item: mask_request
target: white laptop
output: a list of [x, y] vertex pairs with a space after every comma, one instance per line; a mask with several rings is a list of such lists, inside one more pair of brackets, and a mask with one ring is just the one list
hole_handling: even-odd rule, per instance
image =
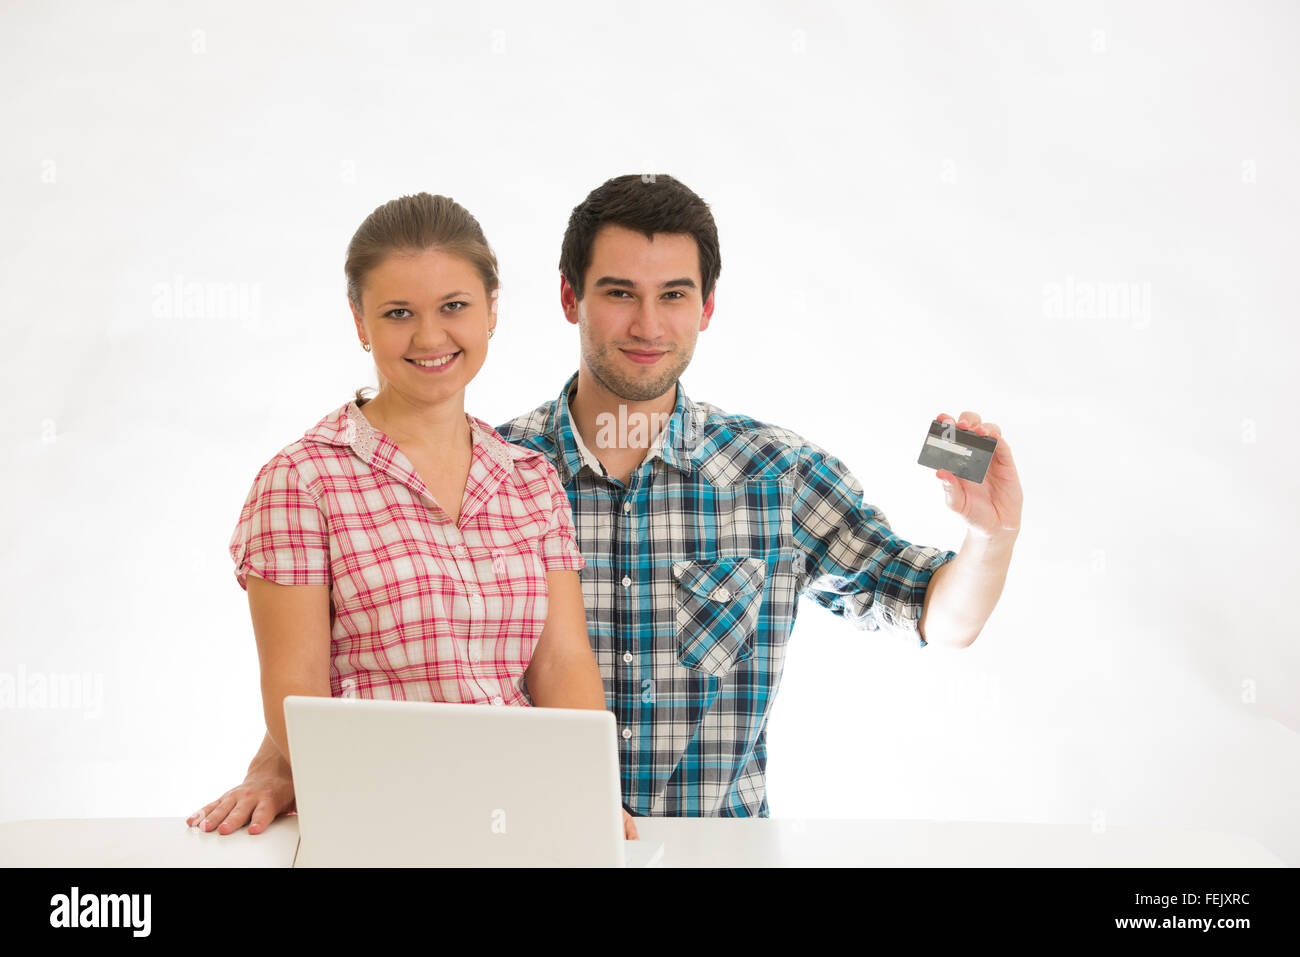
[[625, 840], [621, 805], [615, 719], [609, 711], [290, 696], [284, 702], [300, 833], [294, 867], [439, 866], [654, 866], [662, 863], [663, 843]]

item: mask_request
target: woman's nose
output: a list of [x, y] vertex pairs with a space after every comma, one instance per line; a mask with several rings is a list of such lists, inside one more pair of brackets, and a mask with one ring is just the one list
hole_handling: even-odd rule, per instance
[[417, 348], [433, 350], [450, 342], [450, 337], [445, 326], [440, 319], [435, 318], [421, 323], [415, 332], [412, 341]]

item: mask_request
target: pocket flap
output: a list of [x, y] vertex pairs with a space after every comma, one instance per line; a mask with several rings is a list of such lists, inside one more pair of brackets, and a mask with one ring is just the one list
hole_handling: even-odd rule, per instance
[[724, 603], [736, 597], [750, 594], [761, 588], [764, 578], [765, 568], [763, 560], [755, 557], [743, 557], [698, 561], [675, 561], [672, 567], [674, 578], [684, 587], [699, 597]]

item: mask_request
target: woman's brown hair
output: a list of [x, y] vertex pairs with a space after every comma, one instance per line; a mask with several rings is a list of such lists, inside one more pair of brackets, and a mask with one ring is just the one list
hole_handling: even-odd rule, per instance
[[[348, 246], [345, 265], [348, 298], [359, 315], [362, 311], [362, 288], [367, 275], [391, 254], [420, 252], [436, 249], [466, 260], [478, 273], [490, 300], [499, 288], [498, 263], [480, 225], [473, 215], [449, 197], [421, 192], [394, 199], [376, 208], [357, 229]], [[357, 406], [364, 404], [362, 393], [367, 387], [356, 390]]]

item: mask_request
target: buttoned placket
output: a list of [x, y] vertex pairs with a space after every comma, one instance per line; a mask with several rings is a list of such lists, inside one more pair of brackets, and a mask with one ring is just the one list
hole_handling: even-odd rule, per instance
[[[635, 622], [633, 589], [639, 587], [632, 574], [638, 543], [634, 505], [645, 482], [654, 474], [655, 458], [663, 458], [670, 436], [665, 429], [648, 450], [645, 459], [632, 474], [627, 485], [611, 478], [603, 465], [585, 446], [569, 414], [569, 430], [576, 448], [579, 471], [585, 463], [593, 481], [604, 479], [597, 484], [602, 494], [609, 497], [615, 517], [613, 543], [614, 566], [612, 571], [619, 584], [613, 605], [614, 642], [629, 640], [625, 636], [636, 633], [630, 625]], [[641, 695], [636, 656], [626, 643], [620, 656], [615, 648], [616, 659], [612, 668], [615, 718], [620, 728], [621, 747], [620, 760], [624, 766], [631, 766], [635, 749], [633, 725], [639, 720]]]
[[[461, 582], [468, 604], [468, 634], [466, 640], [466, 656], [471, 666], [470, 672], [475, 684], [494, 707], [504, 705], [504, 698], [498, 693], [490, 694], [477, 670], [482, 660], [487, 622], [486, 601], [476, 575], [466, 575], [466, 569], [476, 569], [476, 564], [469, 561], [469, 553], [462, 530], [468, 518], [463, 502], [460, 516], [461, 524], [459, 529], [443, 511], [445, 520], [438, 525], [443, 531], [454, 559], [449, 564], [456, 578]], [[472, 426], [473, 453], [464, 502], [470, 501], [470, 490], [476, 490], [481, 477], [475, 473], [488, 466], [480, 459], [480, 453], [487, 455], [489, 450], [480, 447], [482, 439]], [[496, 691], [500, 690], [498, 681]]]
[[[613, 605], [613, 637], [616, 642], [629, 631], [627, 625], [634, 620], [631, 611], [633, 580], [629, 573], [636, 550], [636, 537], [630, 523], [632, 508], [631, 496], [638, 487], [640, 468], [632, 476], [633, 485], [629, 486], [610, 477], [603, 465], [586, 447], [570, 418], [570, 433], [576, 448], [580, 468], [585, 463], [591, 481], [610, 502], [612, 514], [625, 520], [615, 521], [612, 548], [614, 559], [613, 575], [620, 584]], [[615, 717], [620, 729], [622, 752], [619, 760], [626, 767], [631, 760], [633, 730], [629, 719], [636, 711], [623, 703], [634, 678], [630, 668], [620, 667], [617, 658], [611, 667]], [[622, 657], [624, 665], [631, 665], [631, 652], [625, 648]], [[581, 474], [574, 480], [583, 481]]]
[[618, 565], [615, 572], [622, 571], [622, 587], [616, 604], [615, 639], [624, 642], [620, 663], [616, 661], [613, 671], [615, 676], [617, 719], [621, 727], [624, 761], [633, 763], [638, 744], [634, 727], [641, 719], [641, 672], [636, 655], [628, 643], [637, 630], [628, 626], [637, 620], [635, 612], [637, 600], [647, 594], [644, 590], [634, 593], [633, 589], [644, 589], [645, 583], [635, 580], [633, 564], [639, 552], [636, 504], [644, 499], [643, 490], [652, 477], [655, 467], [654, 455], [650, 455], [630, 476], [630, 484], [611, 483], [618, 493], [616, 514], [614, 551]]
[[[435, 499], [413, 468], [384, 466], [375, 456], [379, 442], [387, 437], [364, 420], [359, 424], [349, 412], [342, 438], [363, 461], [371, 467], [388, 475], [418, 495], [425, 506], [425, 513], [435, 539], [442, 539], [454, 557], [450, 562], [441, 562], [445, 571], [460, 583], [469, 610], [452, 608], [453, 617], [459, 616], [469, 623], [464, 653], [471, 666], [469, 676], [482, 695], [494, 705], [504, 705], [504, 698], [499, 694], [491, 693], [481, 681], [476, 669], [481, 661], [487, 621], [485, 599], [475, 576], [466, 577], [465, 570], [473, 568], [462, 531]], [[480, 453], [495, 460], [471, 421], [473, 449], [466, 491], [478, 484], [476, 472], [487, 467], [480, 459]], [[462, 528], [471, 516], [467, 515], [462, 503], [460, 518]], [[408, 461], [398, 447], [395, 454]]]

